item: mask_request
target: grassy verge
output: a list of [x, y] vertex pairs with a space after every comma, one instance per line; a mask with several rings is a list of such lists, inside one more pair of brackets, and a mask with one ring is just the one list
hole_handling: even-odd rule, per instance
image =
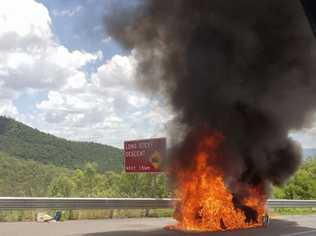
[[[173, 209], [152, 209], [148, 210], [140, 209], [134, 209], [132, 210], [71, 210], [63, 211], [63, 216], [64, 220], [73, 220], [96, 219], [100, 219], [121, 218], [130, 218], [153, 217], [171, 217], [173, 213]], [[23, 210], [19, 211], [15, 210], [13, 211], [0, 211], [0, 222], [6, 222], [29, 221], [36, 221], [36, 217], [37, 213], [41, 212], [45, 212], [49, 215], [53, 216], [56, 211], [54, 210], [44, 211], [46, 210], [35, 210], [37, 211], [29, 210]]]
[[[100, 219], [123, 218], [131, 218], [154, 217], [158, 218], [161, 217], [172, 217], [173, 213], [173, 209], [152, 209], [148, 210], [140, 209], [134, 209], [132, 210], [71, 210], [63, 211], [64, 220], [73, 220]], [[52, 216], [53, 216], [56, 210], [51, 210], [47, 211], [43, 210], [24, 210], [18, 211], [0, 211], [0, 222], [7, 222], [30, 221], [36, 221], [36, 216], [38, 212], [44, 212]], [[270, 210], [270, 215], [307, 215], [316, 214], [316, 208], [275, 208]]]
[[309, 215], [316, 214], [316, 208], [275, 208], [271, 210], [271, 212], [277, 215]]

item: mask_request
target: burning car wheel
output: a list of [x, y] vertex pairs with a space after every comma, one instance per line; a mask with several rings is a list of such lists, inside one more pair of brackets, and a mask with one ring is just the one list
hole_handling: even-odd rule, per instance
[[266, 213], [263, 217], [263, 222], [262, 220], [263, 224], [263, 227], [268, 227], [268, 226], [270, 222], [269, 215], [267, 214]]

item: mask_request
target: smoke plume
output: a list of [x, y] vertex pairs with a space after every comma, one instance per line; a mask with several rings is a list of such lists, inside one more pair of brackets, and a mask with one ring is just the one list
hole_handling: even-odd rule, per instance
[[138, 63], [138, 82], [144, 88], [168, 99], [176, 114], [175, 125], [186, 127], [180, 143], [174, 147], [174, 155], [180, 165], [190, 165], [190, 157], [197, 145], [200, 136], [212, 132], [221, 132], [225, 138], [223, 150], [225, 157], [220, 164], [227, 175], [247, 184], [269, 183], [280, 184], [295, 172], [300, 162], [301, 150], [298, 144], [287, 136], [289, 131], [300, 129], [309, 124], [316, 106], [316, 63], [314, 38], [299, 1], [295, 0], [181, 0], [145, 0], [127, 8], [117, 8], [112, 14], [105, 17], [105, 24], [108, 33], [127, 49], [133, 49]]

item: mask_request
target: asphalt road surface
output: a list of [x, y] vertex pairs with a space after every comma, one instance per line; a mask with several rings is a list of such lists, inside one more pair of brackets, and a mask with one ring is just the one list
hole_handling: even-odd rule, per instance
[[78, 221], [69, 221], [57, 223], [44, 223], [28, 222], [6, 223], [0, 223], [0, 235], [3, 236], [173, 236], [177, 235], [182, 236], [202, 236], [206, 235], [211, 236], [280, 236], [316, 236], [316, 216], [292, 216], [290, 217], [282, 217], [271, 220], [269, 227], [227, 232], [205, 233], [194, 233], [170, 231], [164, 229], [164, 226], [168, 224], [174, 223], [172, 219], [168, 218], [153, 218], [131, 219], [92, 220]]

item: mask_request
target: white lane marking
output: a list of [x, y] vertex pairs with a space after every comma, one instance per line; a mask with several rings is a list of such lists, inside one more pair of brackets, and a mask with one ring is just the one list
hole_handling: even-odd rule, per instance
[[287, 234], [281, 235], [284, 236], [298, 236], [307, 234], [316, 232], [316, 230], [311, 230], [313, 231], [306, 231], [297, 233]]

